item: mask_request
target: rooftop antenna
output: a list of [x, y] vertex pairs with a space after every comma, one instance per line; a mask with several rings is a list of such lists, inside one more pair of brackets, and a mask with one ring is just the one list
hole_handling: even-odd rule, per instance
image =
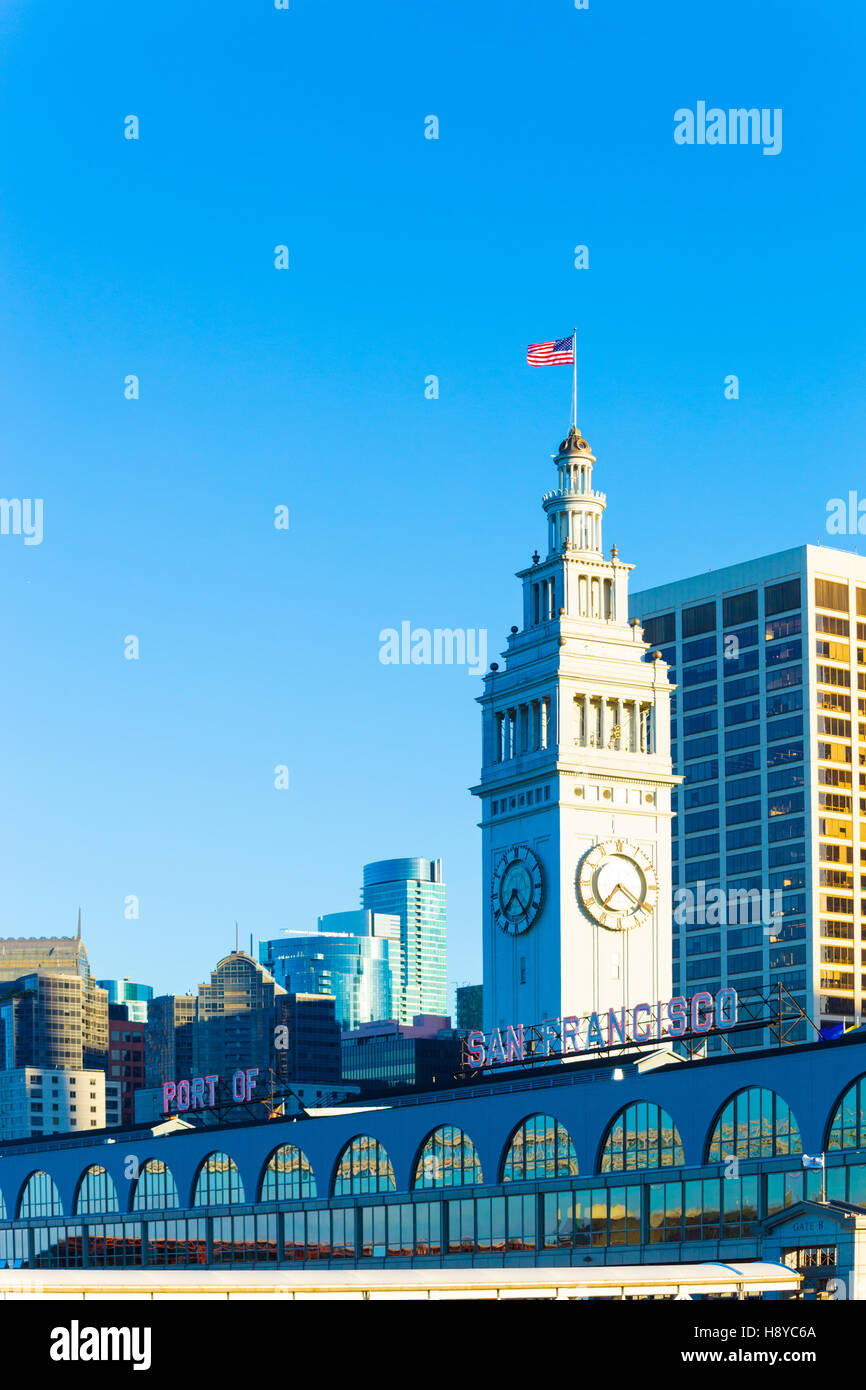
[[77, 931], [77, 939], [80, 940], [81, 938], [81, 930], [82, 925], [81, 916], [82, 918], [81, 909], [80, 905], [78, 910]]
[[236, 936], [235, 951], [237, 952], [239, 948], [238, 935], [238, 923], [237, 920], [235, 924], [236, 932]]

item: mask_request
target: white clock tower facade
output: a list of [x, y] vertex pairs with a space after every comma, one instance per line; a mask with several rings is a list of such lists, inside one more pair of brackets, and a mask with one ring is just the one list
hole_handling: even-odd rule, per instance
[[665, 662], [650, 655], [639, 625], [628, 621], [627, 575], [632, 567], [602, 553], [603, 494], [592, 490], [593, 456], [585, 439], [573, 427], [555, 457], [556, 487], [542, 499], [548, 528], [547, 554], [517, 575], [523, 583], [523, 625], [510, 634], [502, 668], [494, 665], [484, 678], [482, 774], [473, 790], [482, 806], [484, 1005], [484, 1029], [667, 1000], [671, 997], [671, 789], [677, 782], [670, 759], [670, 686]]

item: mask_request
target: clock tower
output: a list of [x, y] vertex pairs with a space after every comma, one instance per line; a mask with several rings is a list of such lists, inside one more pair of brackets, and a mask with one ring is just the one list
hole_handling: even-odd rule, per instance
[[638, 622], [629, 623], [627, 589], [630, 566], [619, 560], [615, 545], [606, 559], [602, 548], [602, 519], [607, 499], [592, 487], [593, 454], [577, 428], [572, 428], [554, 458], [555, 486], [542, 499], [547, 521], [547, 554], [517, 574], [523, 585], [523, 623], [511, 630], [502, 665], [492, 664], [481, 695], [483, 738], [481, 781], [472, 790], [482, 805], [484, 1029], [665, 1000], [671, 996], [671, 789], [680, 780], [671, 774], [669, 667], [644, 643]]

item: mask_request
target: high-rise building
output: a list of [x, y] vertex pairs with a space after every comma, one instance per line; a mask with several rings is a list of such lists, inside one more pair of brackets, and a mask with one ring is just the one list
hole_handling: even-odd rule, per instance
[[365, 864], [363, 872], [362, 907], [377, 913], [396, 915], [400, 921], [401, 967], [401, 996], [397, 1020], [405, 1024], [418, 1013], [444, 1015], [447, 1008], [445, 887], [442, 877], [442, 861], [419, 858], [404, 858]]
[[81, 936], [81, 913], [75, 937], [23, 938], [0, 938], [0, 996], [5, 1002], [0, 1011], [3, 1036], [0, 1046], [0, 1068], [34, 1064], [40, 1067], [105, 1067], [108, 1045], [108, 995], [93, 978]]
[[147, 1023], [148, 1013], [148, 1004], [153, 998], [154, 992], [152, 986], [132, 982], [127, 978], [124, 979], [110, 979], [96, 981], [99, 986], [107, 991], [109, 1005], [126, 1007], [125, 1017], [132, 1021]]
[[591, 485], [594, 457], [586, 441], [573, 426], [554, 459], [555, 482], [542, 501], [547, 520], [547, 553], [517, 573], [523, 587], [523, 626], [511, 630], [502, 668], [495, 662], [485, 677], [482, 705], [482, 775], [473, 793], [481, 799], [485, 1028], [533, 1023], [669, 997], [671, 980], [671, 902], [658, 886], [669, 884], [672, 773], [669, 740], [670, 685], [664, 660], [647, 662], [639, 627], [628, 623], [628, 566], [613, 547], [607, 560], [602, 549], [602, 519], [607, 499]]
[[161, 1087], [164, 1081], [191, 1077], [193, 1073], [193, 1026], [196, 1014], [196, 997], [191, 995], [161, 995], [149, 1001], [145, 1048], [145, 1085], [150, 1088]]
[[[131, 1124], [134, 1119], [134, 1097], [137, 1090], [145, 1085], [145, 1059], [147, 1022], [126, 1017], [126, 1004], [111, 1004], [109, 1008], [109, 1058], [107, 1072], [107, 1080], [118, 1083], [120, 1107], [120, 1117], [118, 1123]], [[105, 1100], [108, 1107], [108, 1092]]]
[[[822, 546], [803, 546], [635, 593], [630, 608], [651, 646], [660, 649], [678, 689], [671, 708], [672, 757], [685, 783], [675, 795], [673, 879], [677, 918], [673, 949], [675, 982], [683, 993], [730, 984], [742, 992], [782, 982], [809, 1016], [821, 1023], [862, 1021], [866, 979], [860, 958], [864, 946], [866, 826], [866, 558]], [[802, 1022], [795, 1036], [808, 1041], [815, 1032]]]
[[334, 1014], [333, 997], [286, 990], [246, 952], [235, 950], [217, 964], [208, 983], [200, 984], [197, 996], [161, 996], [151, 1001], [147, 1034], [146, 1089], [157, 1089], [165, 1082], [215, 1074], [226, 1082], [237, 1070], [257, 1067], [261, 1075], [260, 1088], [263, 1092], [269, 1072], [278, 1083], [299, 1080], [331, 1083], [340, 1079], [339, 1029]]
[[33, 973], [0, 983], [0, 1068], [6, 1070], [22, 1067], [81, 1069], [106, 1067], [108, 1053], [108, 1006], [106, 992], [98, 988], [92, 980], [78, 975]]
[[353, 1029], [367, 1022], [398, 1017], [401, 997], [401, 924], [399, 916], [360, 910], [319, 916], [317, 933], [290, 933], [274, 939], [260, 942], [260, 961], [287, 991], [334, 996], [337, 1021], [342, 1030]]
[[483, 1029], [483, 988], [482, 984], [457, 986], [456, 993], [455, 1026], [461, 1032]]
[[236, 949], [218, 962], [211, 974], [210, 983], [199, 984], [196, 1011], [197, 1021], [241, 1012], [272, 1007], [276, 996], [284, 991], [268, 971], [246, 952]]

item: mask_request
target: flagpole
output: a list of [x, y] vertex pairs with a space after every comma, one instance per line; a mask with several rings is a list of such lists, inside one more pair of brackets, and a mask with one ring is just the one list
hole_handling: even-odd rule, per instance
[[576, 326], [573, 330], [573, 413], [572, 424], [575, 429], [577, 428], [577, 362], [576, 339]]

